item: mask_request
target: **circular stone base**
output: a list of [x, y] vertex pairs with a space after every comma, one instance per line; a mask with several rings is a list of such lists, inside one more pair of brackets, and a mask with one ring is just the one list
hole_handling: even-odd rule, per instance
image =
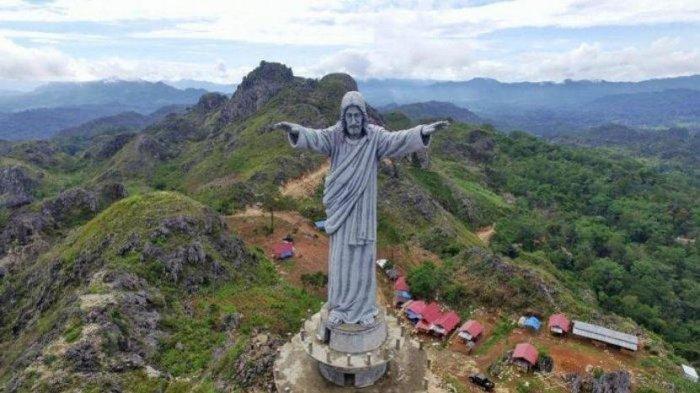
[[427, 355], [420, 347], [418, 342], [410, 339], [408, 333], [403, 334], [396, 318], [386, 315], [385, 320], [387, 338], [378, 349], [364, 353], [353, 353], [336, 351], [312, 333], [322, 317], [318, 312], [304, 323], [305, 328], [280, 349], [274, 367], [274, 378], [278, 392], [349, 392], [360, 391], [364, 393], [397, 393], [426, 392], [425, 381], [427, 370]]
[[342, 369], [327, 365], [320, 362], [318, 364], [321, 374], [328, 380], [340, 386], [353, 387], [358, 387], [358, 388], [370, 386], [372, 385], [384, 375], [387, 369], [387, 365], [386, 363], [363, 370], [352, 373], [345, 373]]
[[424, 383], [427, 373], [427, 355], [425, 351], [420, 349], [417, 341], [407, 340], [397, 352], [393, 360], [387, 364], [387, 369], [383, 376], [372, 385], [363, 388], [339, 386], [325, 378], [319, 370], [319, 362], [308, 356], [298, 333], [292, 340], [280, 348], [279, 355], [275, 362], [273, 372], [277, 390], [282, 393], [288, 392], [297, 393], [316, 393], [320, 392], [341, 393], [359, 392], [364, 393], [412, 393], [427, 392]]
[[322, 342], [327, 342], [331, 349], [339, 352], [355, 354], [373, 351], [380, 347], [387, 339], [388, 332], [387, 327], [385, 311], [381, 310], [375, 318], [375, 322], [369, 326], [362, 326], [358, 324], [344, 324], [332, 327], [327, 327], [328, 311], [325, 305], [320, 312], [309, 320], [312, 326], [305, 326], [304, 329], [313, 329], [315, 322], [316, 339]]

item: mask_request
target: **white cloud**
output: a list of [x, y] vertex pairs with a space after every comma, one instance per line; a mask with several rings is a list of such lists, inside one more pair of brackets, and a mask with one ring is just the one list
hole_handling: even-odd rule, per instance
[[385, 30], [386, 24], [407, 23], [423, 37], [474, 37], [497, 30], [522, 27], [578, 27], [632, 25], [683, 22], [700, 22], [700, 3], [696, 0], [591, 0], [587, 1], [575, 0], [549, 1], [543, 0], [516, 0], [496, 2], [483, 5], [445, 4], [441, 1], [396, 2], [392, 1], [342, 2], [277, 0], [261, 2], [203, 0], [193, 1], [122, 0], [117, 2], [82, 0], [59, 0], [39, 5], [23, 1], [11, 0], [0, 7], [0, 21], [67, 22], [84, 21], [97, 22], [152, 21], [167, 21], [170, 27], [137, 33], [137, 37], [164, 38], [204, 38], [263, 43], [273, 43], [359, 45], [373, 43]]
[[41, 48], [28, 48], [20, 46], [8, 39], [0, 36], [0, 75], [3, 79], [18, 80], [45, 80], [69, 78], [78, 78], [80, 73], [79, 66], [75, 60], [55, 49], [49, 47]]
[[[328, 72], [346, 71], [357, 77], [394, 77], [448, 79], [463, 79], [478, 76], [492, 77], [503, 80], [556, 80], [565, 78], [629, 80], [700, 72], [697, 49], [677, 39], [668, 38], [650, 43], [639, 40], [639, 44], [621, 49], [609, 42], [592, 41], [584, 37], [557, 46], [570, 48], [555, 53], [550, 42], [531, 42], [529, 47], [503, 49], [487, 39], [484, 34], [522, 27], [556, 27], [572, 29], [600, 26], [633, 26], [666, 23], [700, 23], [700, 1], [694, 0], [564, 0], [560, 1], [514, 0], [475, 5], [462, 2], [373, 0], [361, 2], [276, 0], [268, 2], [157, 0], [123, 0], [116, 2], [81, 0], [58, 0], [40, 4], [16, 0], [6, 0], [0, 6], [0, 21], [47, 23], [58, 22], [93, 22], [118, 26], [138, 25], [115, 38], [125, 41], [132, 40], [147, 49], [149, 43], [164, 39], [181, 40], [202, 39], [280, 45], [319, 46], [329, 54], [310, 56], [304, 61], [289, 55], [291, 48], [280, 49], [278, 58], [292, 57], [297, 75], [320, 76]], [[99, 45], [113, 37], [81, 33], [79, 29], [64, 33], [6, 28], [0, 29], [0, 37], [28, 39], [42, 46], [34, 48], [20, 46], [6, 38], [0, 41], [0, 78], [73, 79], [81, 80], [108, 77], [155, 79], [202, 79], [228, 83], [238, 81], [255, 63], [232, 68], [222, 61], [209, 64], [151, 59], [101, 58], [77, 58], [53, 49], [67, 43]]]
[[370, 77], [383, 78], [409, 78], [451, 80], [461, 80], [477, 77], [489, 77], [505, 81], [535, 81], [577, 79], [640, 80], [663, 76], [668, 77], [700, 73], [700, 49], [684, 49], [679, 38], [662, 38], [642, 47], [629, 47], [617, 50], [605, 50], [600, 43], [583, 43], [573, 49], [562, 52], [524, 52], [507, 61], [500, 60], [478, 59], [471, 56], [468, 41], [447, 49], [442, 43], [412, 41], [400, 47], [387, 46], [370, 51], [356, 50], [341, 51], [324, 58], [318, 65], [305, 70], [314, 76], [340, 70], [362, 79]]
[[11, 40], [0, 36], [0, 80], [37, 81], [76, 80], [76, 81], [102, 79], [107, 78], [156, 80], [173, 80], [188, 79], [205, 80], [221, 83], [238, 82], [252, 67], [245, 66], [232, 68], [228, 67], [221, 61], [213, 64], [180, 62], [152, 60], [138, 60], [113, 57], [98, 59], [87, 59], [75, 58], [50, 47], [29, 48], [17, 44]]

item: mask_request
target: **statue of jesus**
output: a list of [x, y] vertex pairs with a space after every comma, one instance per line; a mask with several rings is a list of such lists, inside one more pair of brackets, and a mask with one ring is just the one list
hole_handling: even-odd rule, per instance
[[383, 158], [398, 157], [427, 148], [434, 132], [449, 125], [446, 120], [401, 131], [389, 132], [379, 126], [369, 123], [365, 101], [358, 91], [350, 91], [345, 94], [341, 103], [340, 121], [330, 127], [318, 130], [287, 122], [276, 123], [275, 127], [286, 131], [290, 143], [294, 148], [314, 150], [331, 158], [331, 169], [325, 180], [323, 200], [327, 216], [325, 228], [330, 237], [328, 293], [327, 307], [329, 311], [327, 325], [331, 327], [346, 324], [372, 325], [377, 314], [375, 268], [377, 215], [376, 210], [378, 162]]

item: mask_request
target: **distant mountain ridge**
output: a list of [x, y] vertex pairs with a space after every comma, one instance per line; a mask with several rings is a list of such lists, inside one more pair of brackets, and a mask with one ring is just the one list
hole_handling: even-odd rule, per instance
[[159, 109], [151, 114], [145, 115], [132, 111], [119, 113], [115, 115], [98, 118], [74, 127], [67, 128], [59, 131], [55, 137], [63, 138], [70, 137], [90, 137], [101, 133], [110, 132], [122, 132], [137, 131], [147, 126], [160, 121], [170, 114], [184, 114], [188, 106], [180, 105], [170, 105]]
[[37, 108], [48, 108], [90, 105], [118, 105], [142, 113], [148, 113], [166, 105], [195, 103], [199, 97], [208, 91], [201, 89], [189, 89], [181, 90], [161, 82], [110, 80], [101, 80], [88, 82], [54, 82], [41, 86], [30, 92], [8, 97], [0, 97], [0, 112], [13, 112]]
[[483, 123], [484, 120], [466, 108], [460, 107], [449, 102], [431, 101], [423, 102], [400, 105], [393, 104], [378, 108], [382, 112], [396, 111], [401, 112], [414, 121], [425, 119], [435, 119], [439, 118], [444, 119], [448, 118], [466, 123], [474, 124]]
[[198, 89], [178, 89], [161, 82], [109, 80], [88, 82], [56, 82], [41, 86], [30, 92], [0, 97], [0, 139], [13, 140], [44, 139], [52, 137], [57, 131], [78, 126], [83, 123], [107, 116], [112, 116], [125, 112], [133, 112], [146, 116], [163, 107], [174, 106], [184, 107], [195, 104], [202, 95], [206, 94], [208, 90]]
[[492, 119], [493, 124], [505, 130], [521, 130], [545, 136], [576, 131], [604, 124], [611, 121], [632, 126], [661, 127], [686, 126], [692, 128], [700, 128], [700, 75], [632, 82], [585, 81], [503, 83], [493, 79], [479, 78], [457, 82], [443, 82], [423, 80], [368, 80], [359, 82], [360, 89], [371, 103], [381, 106], [394, 103], [400, 105], [414, 102], [443, 101], [468, 108], [480, 117]]

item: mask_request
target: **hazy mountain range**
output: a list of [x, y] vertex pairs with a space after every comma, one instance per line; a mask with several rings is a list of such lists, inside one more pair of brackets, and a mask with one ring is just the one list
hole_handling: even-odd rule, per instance
[[13, 140], [42, 139], [50, 138], [59, 130], [74, 127], [101, 117], [118, 115], [127, 111], [147, 115], [164, 107], [193, 105], [207, 90], [189, 88], [182, 90], [160, 82], [102, 80], [100, 81], [76, 83], [70, 82], [52, 83], [41, 86], [30, 92], [0, 96], [0, 139]]
[[446, 82], [403, 80], [369, 80], [359, 83], [360, 88], [370, 102], [380, 106], [391, 104], [403, 104], [435, 100], [448, 102], [468, 108], [480, 117], [487, 118], [495, 125], [507, 130], [522, 130], [541, 135], [550, 135], [578, 130], [611, 122], [643, 127], [667, 127], [681, 125], [697, 129], [700, 125], [700, 75], [632, 82], [583, 81], [503, 83], [492, 79], [478, 78], [462, 82]]

